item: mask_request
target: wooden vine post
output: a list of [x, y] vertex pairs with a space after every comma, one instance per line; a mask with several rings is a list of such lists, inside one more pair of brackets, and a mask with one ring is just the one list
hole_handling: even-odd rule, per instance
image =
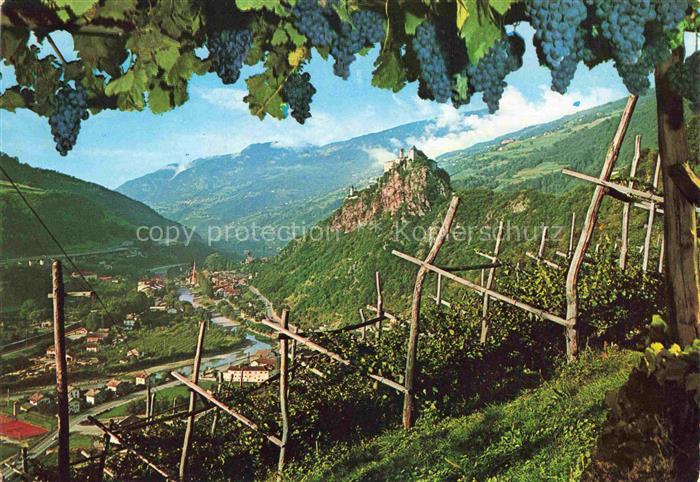
[[54, 340], [56, 373], [56, 398], [58, 413], [58, 480], [62, 482], [70, 481], [69, 456], [69, 419], [68, 396], [68, 378], [65, 343], [65, 323], [64, 310], [65, 292], [63, 283], [62, 266], [60, 261], [56, 260], [52, 265], [52, 280]]
[[[578, 329], [577, 325], [578, 309], [578, 279], [585, 255], [590, 245], [600, 209], [606, 190], [603, 186], [596, 185], [591, 202], [585, 218], [577, 245], [572, 256], [566, 280], [566, 300], [567, 304], [566, 319], [570, 324], [566, 329], [566, 338], [567, 356], [569, 360], [573, 359], [578, 351]], [[619, 155], [621, 147], [623, 141], [638, 99], [637, 95], [630, 95], [621, 117], [615, 134], [607, 152], [601, 171], [599, 179], [605, 181], [609, 180], [615, 163]]]
[[567, 258], [571, 258], [574, 250], [575, 229], [576, 225], [576, 212], [572, 212], [572, 216], [569, 236], [569, 240], [567, 252]]
[[381, 281], [380, 273], [377, 271], [375, 274], [375, 283], [377, 295], [377, 306], [376, 304], [377, 317], [379, 320], [377, 323], [377, 343], [379, 343], [381, 339], [382, 325], [382, 318], [384, 315], [383, 301]]
[[[415, 368], [419, 330], [420, 308], [423, 284], [429, 269], [422, 265], [418, 271], [414, 287], [411, 315], [411, 321], [407, 353], [405, 376], [405, 390], [403, 412], [403, 423], [404, 429], [409, 429], [415, 424], [415, 411], [414, 388]], [[439, 252], [451, 228], [459, 202], [459, 197], [453, 196], [441, 227], [430, 251], [425, 259], [425, 263], [433, 263]]]
[[103, 434], [103, 449], [98, 460], [96, 471], [96, 479], [101, 482], [104, 478], [104, 471], [106, 463], [106, 459], [108, 455], [110, 447], [111, 441], [111, 437], [107, 434]]
[[[289, 420], [288, 397], [288, 350], [289, 340], [286, 335], [280, 333], [279, 337], [280, 367], [280, 377], [279, 396], [282, 425], [281, 444], [279, 448], [278, 473], [282, 474], [285, 464], [286, 446], [289, 436]], [[283, 309], [281, 319], [281, 327], [285, 330], [289, 329], [288, 316], [288, 309]]]
[[[621, 241], [620, 249], [619, 264], [620, 269], [625, 270], [627, 264], [629, 245], [629, 219], [631, 206], [631, 202], [625, 202], [623, 205]], [[641, 135], [637, 135], [635, 138], [635, 151], [630, 170], [630, 179], [627, 185], [629, 188], [633, 188], [634, 183], [633, 179], [636, 175], [637, 168], [641, 157]]]
[[[189, 402], [189, 408], [190, 416], [188, 417], [181, 456], [179, 471], [179, 477], [180, 481], [184, 481], [188, 480], [188, 459], [194, 431], [195, 416], [194, 412], [196, 407], [197, 393], [191, 390]], [[193, 384], [198, 384], [201, 361], [205, 334], [206, 330], [207, 321], [203, 320], [199, 322], [199, 329], [191, 377]]]
[[[485, 344], [489, 327], [488, 321], [489, 295], [485, 292], [483, 296], [482, 313], [482, 323], [480, 337], [480, 343]], [[497, 263], [500, 252], [504, 224], [502, 220], [500, 220], [493, 253], [494, 263]], [[487, 290], [492, 290], [495, 279], [495, 274], [496, 266], [489, 268], [488, 276], [485, 287]], [[482, 269], [482, 276], [484, 272]], [[482, 280], [482, 287], [484, 284]]]
[[684, 99], [673, 90], [668, 73], [672, 66], [682, 61], [685, 55], [683, 46], [674, 50], [669, 60], [657, 66], [655, 72], [658, 136], [658, 143], [660, 152], [664, 195], [664, 223], [666, 286], [669, 302], [670, 320], [669, 325], [675, 339], [683, 346], [690, 345], [694, 339], [700, 336], [700, 275], [698, 269], [697, 225], [695, 208], [690, 191], [681, 187], [692, 183], [693, 176], [686, 171], [685, 177], [679, 176], [683, 166], [691, 159], [684, 119]]
[[[656, 204], [652, 200], [649, 205], [649, 210], [647, 222], [647, 227], [644, 245], [642, 269], [645, 273], [648, 269], [653, 226], [656, 210]], [[658, 187], [660, 174], [661, 161], [659, 156], [657, 160], [653, 180], [653, 187], [655, 191]]]

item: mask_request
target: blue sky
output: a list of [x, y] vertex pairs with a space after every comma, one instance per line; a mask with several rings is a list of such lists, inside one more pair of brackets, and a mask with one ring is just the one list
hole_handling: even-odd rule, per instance
[[[458, 111], [450, 106], [419, 100], [416, 94], [417, 84], [410, 84], [397, 94], [372, 87], [370, 82], [376, 50], [352, 64], [350, 80], [345, 81], [333, 75], [331, 63], [314, 58], [308, 69], [318, 91], [314, 97], [311, 110], [313, 116], [303, 127], [290, 118], [283, 121], [268, 119], [261, 121], [251, 115], [242, 99], [245, 94], [244, 77], [257, 69], [249, 67], [234, 86], [224, 86], [214, 73], [196, 77], [190, 83], [190, 102], [166, 114], [156, 115], [149, 112], [123, 112], [105, 111], [83, 122], [76, 147], [64, 158], [55, 151], [47, 120], [25, 110], [14, 112], [0, 111], [0, 149], [31, 165], [56, 170], [112, 188], [170, 163], [184, 164], [196, 158], [238, 152], [250, 143], [272, 141], [285, 145], [322, 144], [388, 128], [405, 123], [434, 117], [439, 125], [451, 127], [449, 134], [437, 137], [428, 131], [420, 138], [411, 140], [432, 156], [459, 148], [533, 124], [549, 121], [567, 114], [625, 96], [626, 91], [611, 64], [601, 65], [590, 71], [581, 64], [567, 95], [561, 96], [549, 90], [550, 75], [547, 69], [538, 66], [531, 40], [532, 32], [526, 25], [518, 30], [525, 38], [528, 46], [523, 67], [506, 79], [509, 85], [496, 115], [478, 119], [468, 113], [485, 107], [479, 96]], [[68, 36], [55, 36], [65, 56], [71, 58], [72, 47]], [[15, 82], [12, 68], [1, 66], [3, 89]]]

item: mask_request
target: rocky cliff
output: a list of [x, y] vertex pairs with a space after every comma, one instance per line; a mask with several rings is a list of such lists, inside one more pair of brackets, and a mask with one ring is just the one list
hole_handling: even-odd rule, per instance
[[330, 218], [330, 228], [334, 231], [351, 232], [359, 227], [363, 226], [384, 215], [397, 216], [419, 216], [425, 214], [434, 203], [447, 197], [451, 191], [449, 175], [419, 150], [411, 148], [406, 156], [402, 155], [386, 164], [384, 175], [368, 188], [348, 196], [341, 207]]

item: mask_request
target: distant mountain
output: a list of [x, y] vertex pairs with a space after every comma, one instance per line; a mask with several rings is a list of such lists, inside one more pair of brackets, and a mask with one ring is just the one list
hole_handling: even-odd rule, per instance
[[[289, 238], [262, 237], [260, 228], [264, 226], [312, 226], [340, 206], [351, 185], [362, 188], [382, 172], [383, 162], [395, 156], [398, 149], [424, 136], [427, 131], [437, 137], [448, 132], [448, 127], [438, 128], [436, 121], [428, 120], [399, 126], [392, 129], [318, 147], [288, 148], [269, 143], [252, 145], [237, 154], [198, 159], [186, 166], [170, 165], [155, 172], [123, 184], [117, 190], [149, 205], [165, 216], [196, 228], [198, 233], [205, 236], [209, 227], [213, 226], [213, 234], [224, 238], [224, 228], [229, 227], [229, 243], [224, 246], [237, 251], [252, 249], [258, 254], [272, 254], [285, 245]], [[560, 192], [574, 188], [579, 183], [559, 173], [564, 166], [588, 173], [597, 173], [624, 107], [625, 99], [616, 101], [547, 123], [528, 127], [464, 149], [440, 155], [436, 160], [450, 175], [454, 186], [460, 188], [474, 187], [494, 189], [535, 189], [551, 192]], [[632, 158], [635, 134], [642, 134], [642, 148], [657, 148], [654, 92], [639, 99], [617, 166], [624, 171]]]
[[[400, 147], [407, 147], [407, 139], [419, 137], [432, 122], [419, 121], [384, 131], [318, 147], [288, 148], [269, 143], [251, 145], [239, 153], [195, 160], [185, 168], [172, 165], [121, 185], [117, 190], [125, 195], [146, 203], [164, 215], [196, 228], [200, 234], [206, 235], [209, 227], [230, 228], [272, 225], [276, 227], [294, 225], [311, 227], [339, 206], [351, 186], [364, 187], [372, 179], [382, 173], [384, 161], [395, 157]], [[257, 254], [274, 253], [285, 244], [285, 239], [251, 239], [229, 240], [228, 247], [236, 250], [253, 249]], [[230, 238], [234, 237], [235, 229], [229, 229]]]
[[[98, 185], [49, 170], [32, 167], [4, 154], [0, 154], [0, 163], [63, 245], [70, 252], [104, 250], [120, 246], [125, 242], [145, 248], [156, 248], [158, 243], [141, 243], [137, 238], [137, 227], [159, 227], [165, 230], [171, 227], [174, 238], [176, 231], [184, 241], [183, 227], [178, 223], [165, 218], [146, 205]], [[0, 260], [28, 256], [58, 253], [57, 248], [5, 177], [0, 173]], [[188, 259], [200, 256], [210, 250], [195, 235], [192, 247], [179, 246], [178, 251]], [[173, 262], [167, 257], [158, 255], [159, 260]]]

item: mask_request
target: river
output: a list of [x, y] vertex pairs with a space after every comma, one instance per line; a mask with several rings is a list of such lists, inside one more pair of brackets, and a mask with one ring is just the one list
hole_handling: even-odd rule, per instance
[[[229, 353], [215, 356], [207, 360], [202, 362], [203, 369], [225, 366], [238, 363], [245, 360], [250, 355], [260, 350], [272, 349], [272, 347], [269, 343], [260, 340], [250, 333], [246, 332], [246, 346], [233, 351]], [[228, 329], [234, 329], [240, 326], [239, 322], [218, 314], [214, 314], [212, 318], [212, 323]], [[180, 287], [178, 290], [179, 300], [191, 303], [194, 307], [201, 306], [194, 299], [194, 295], [188, 287]], [[180, 371], [187, 376], [191, 367], [187, 367]]]

